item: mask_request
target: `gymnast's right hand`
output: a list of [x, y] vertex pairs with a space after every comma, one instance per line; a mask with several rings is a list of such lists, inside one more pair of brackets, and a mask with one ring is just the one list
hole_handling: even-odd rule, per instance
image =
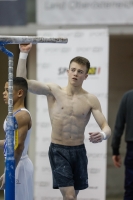
[[0, 189], [0, 190], [4, 190], [5, 188], [5, 173], [0, 177], [0, 181], [2, 181], [2, 183]]
[[121, 166], [121, 159], [120, 155], [113, 155], [112, 158], [113, 162], [115, 167], [120, 168]]
[[28, 43], [30, 44], [20, 44], [19, 47], [20, 51], [25, 53], [29, 53], [29, 51], [30, 51], [32, 47], [32, 43]]

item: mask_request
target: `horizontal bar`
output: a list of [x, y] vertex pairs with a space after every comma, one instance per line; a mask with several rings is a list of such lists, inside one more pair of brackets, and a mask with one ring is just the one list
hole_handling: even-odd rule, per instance
[[34, 44], [41, 43], [67, 43], [68, 41], [68, 39], [66, 38], [47, 38], [35, 36], [4, 36], [0, 35], [0, 44], [26, 44], [30, 43]]

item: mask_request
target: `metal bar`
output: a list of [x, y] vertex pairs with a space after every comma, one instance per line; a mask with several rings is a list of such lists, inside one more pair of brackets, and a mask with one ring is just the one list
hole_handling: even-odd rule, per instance
[[47, 38], [43, 37], [31, 36], [1, 36], [0, 34], [0, 45], [2, 44], [6, 45], [4, 44], [18, 44], [31, 43], [35, 44], [40, 43], [67, 43], [68, 41], [68, 39], [66, 38]]

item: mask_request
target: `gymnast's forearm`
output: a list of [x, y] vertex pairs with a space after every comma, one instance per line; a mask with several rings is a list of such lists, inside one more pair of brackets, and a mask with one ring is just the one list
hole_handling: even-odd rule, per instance
[[0, 149], [3, 149], [4, 147], [4, 141], [6, 140], [0, 140]]
[[26, 63], [26, 59], [23, 59], [19, 58], [16, 72], [16, 76], [18, 77], [22, 77], [26, 79], [27, 81], [27, 76]]

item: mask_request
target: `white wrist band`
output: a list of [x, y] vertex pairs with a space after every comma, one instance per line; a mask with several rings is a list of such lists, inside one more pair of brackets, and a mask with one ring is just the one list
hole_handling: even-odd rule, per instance
[[106, 140], [107, 138], [106, 134], [102, 131], [100, 132], [103, 136], [103, 140]]
[[21, 59], [25, 59], [26, 61], [28, 54], [29, 53], [21, 52], [20, 52], [19, 57]]

